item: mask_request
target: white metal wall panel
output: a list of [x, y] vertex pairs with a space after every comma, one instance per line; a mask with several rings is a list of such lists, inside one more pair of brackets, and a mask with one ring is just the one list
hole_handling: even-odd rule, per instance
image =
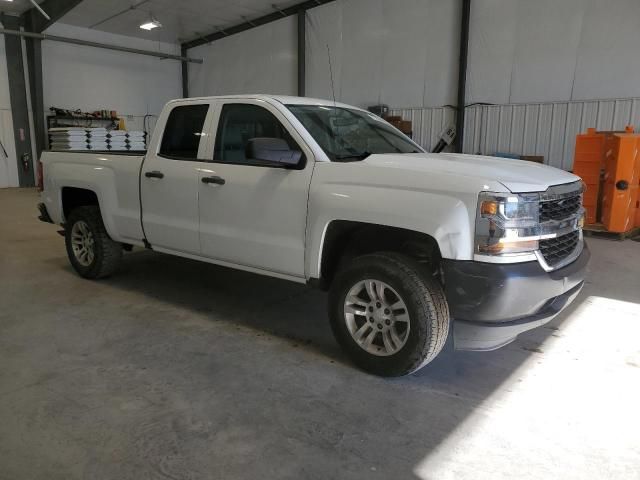
[[16, 158], [14, 137], [11, 110], [2, 108], [0, 111], [0, 140], [7, 151], [8, 157], [5, 157], [4, 153], [0, 150], [0, 188], [13, 187], [19, 186]]
[[[622, 130], [628, 125], [640, 126], [640, 98], [630, 98], [593, 101], [495, 105], [476, 105], [467, 108], [465, 117], [464, 152], [491, 155], [498, 153], [505, 153], [544, 156], [547, 164], [567, 170], [572, 168], [576, 135], [591, 127], [601, 130]], [[445, 126], [455, 121], [454, 109], [447, 108], [415, 108], [413, 109], [392, 109], [392, 114], [401, 116], [406, 120], [412, 120], [415, 140], [427, 150], [431, 150], [438, 140], [439, 135]]]
[[[406, 106], [440, 106], [455, 103], [459, 36], [459, 2], [438, 0], [340, 0], [309, 10], [307, 14], [307, 94], [314, 97], [332, 98], [332, 80], [329, 70], [333, 70], [333, 88], [337, 100], [364, 107], [379, 103]], [[331, 58], [331, 69], [329, 63], [329, 54]]]
[[0, 140], [7, 151], [8, 159], [1, 150], [0, 153], [0, 188], [15, 187], [19, 186], [16, 157], [13, 125], [10, 102], [8, 78], [5, 50], [4, 35], [0, 35]]
[[598, 98], [624, 98], [640, 96], [640, 56], [637, 51], [640, 40], [640, 2], [636, 0], [590, 0], [585, 2], [582, 33], [575, 71], [575, 84], [572, 98], [582, 100]]
[[[127, 128], [140, 127], [142, 117], [146, 114], [158, 114], [167, 101], [181, 96], [181, 62], [84, 46], [45, 41], [42, 44], [43, 93], [45, 110], [52, 106], [64, 108], [78, 108], [90, 111], [104, 108], [116, 110], [119, 114], [134, 116], [127, 123]], [[168, 53], [179, 54], [180, 50], [178, 45], [128, 37], [57, 23], [47, 29], [45, 33]]]
[[633, 0], [473, 0], [471, 15], [467, 97], [468, 103], [479, 102], [502, 104], [588, 100], [600, 98], [627, 98], [640, 96], [640, 56], [636, 53], [640, 41], [640, 1]]
[[205, 59], [203, 64], [189, 64], [189, 93], [191, 97], [198, 96], [260, 93], [274, 94], [297, 95], [297, 25], [295, 15], [205, 45], [189, 50], [189, 56]]

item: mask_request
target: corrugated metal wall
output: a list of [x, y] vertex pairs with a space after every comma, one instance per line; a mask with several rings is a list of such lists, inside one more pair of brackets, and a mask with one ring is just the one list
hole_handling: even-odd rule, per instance
[[412, 138], [420, 145], [429, 151], [435, 146], [439, 139], [440, 135], [447, 126], [451, 124], [455, 124], [455, 110], [449, 107], [439, 107], [435, 108], [415, 108], [391, 109], [390, 114], [395, 115], [402, 116], [403, 119], [412, 121], [413, 133]]
[[[464, 153], [479, 153], [487, 155], [493, 155], [498, 152], [531, 155], [543, 155], [547, 164], [570, 171], [572, 167], [576, 135], [592, 126], [600, 130], [623, 130], [626, 125], [640, 126], [640, 98], [525, 104], [491, 105], [478, 105], [467, 107], [465, 123]], [[454, 122], [455, 114], [453, 109], [445, 107], [421, 108], [392, 109], [392, 114], [401, 115], [404, 119], [413, 121], [414, 139], [429, 151], [437, 142], [438, 136], [447, 124]]]

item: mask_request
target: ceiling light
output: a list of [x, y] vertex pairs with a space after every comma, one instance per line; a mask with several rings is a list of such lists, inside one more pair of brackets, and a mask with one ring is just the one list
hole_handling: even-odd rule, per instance
[[162, 24], [157, 20], [152, 17], [149, 21], [144, 23], [139, 26], [140, 29], [149, 30], [151, 30], [155, 28], [162, 27]]

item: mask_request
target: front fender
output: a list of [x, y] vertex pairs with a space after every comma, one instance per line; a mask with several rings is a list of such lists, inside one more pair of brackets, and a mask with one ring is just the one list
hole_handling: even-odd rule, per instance
[[319, 278], [325, 237], [329, 224], [335, 220], [346, 220], [400, 228], [430, 235], [437, 241], [442, 257], [448, 259], [471, 260], [473, 253], [473, 229], [477, 194], [469, 194], [468, 198], [414, 189], [402, 189], [379, 186], [364, 186], [352, 184], [327, 183], [312, 189], [309, 200], [308, 243], [306, 265], [308, 278]]

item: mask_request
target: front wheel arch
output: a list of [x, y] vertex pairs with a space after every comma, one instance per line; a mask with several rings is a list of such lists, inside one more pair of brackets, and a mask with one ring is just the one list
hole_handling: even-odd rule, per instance
[[329, 288], [338, 270], [349, 261], [359, 256], [383, 251], [401, 253], [412, 258], [433, 271], [438, 270], [442, 256], [440, 246], [434, 237], [425, 233], [402, 228], [355, 221], [335, 220], [329, 223], [324, 233], [322, 245], [319, 254], [319, 278], [312, 283], [325, 290]]

